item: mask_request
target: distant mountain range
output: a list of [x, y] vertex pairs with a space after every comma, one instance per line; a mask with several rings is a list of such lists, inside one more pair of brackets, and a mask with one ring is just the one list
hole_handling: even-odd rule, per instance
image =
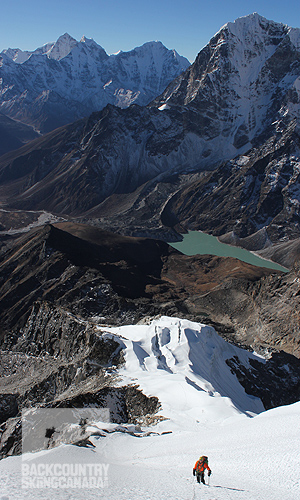
[[[225, 25], [198, 55], [194, 63], [172, 81], [163, 93], [144, 108], [135, 104], [126, 109], [108, 105], [100, 112], [59, 130], [54, 131], [24, 148], [0, 160], [0, 197], [7, 207], [30, 210], [46, 210], [60, 214], [98, 218], [115, 213], [117, 218], [115, 229], [128, 228], [130, 211], [133, 228], [138, 217], [143, 230], [150, 230], [145, 221], [164, 210], [166, 225], [178, 224], [195, 229], [215, 230], [219, 234], [234, 231], [243, 238], [266, 226], [271, 227], [276, 239], [299, 236], [299, 202], [298, 178], [299, 166], [300, 69], [300, 30], [267, 20], [255, 13]], [[7, 67], [23, 69], [31, 64], [36, 80], [44, 73], [37, 70], [37, 60], [54, 66], [53, 76], [58, 63], [70, 68], [70, 63], [76, 59], [79, 72], [79, 54], [96, 52], [95, 42], [85, 40], [78, 43], [67, 38], [62, 49], [46, 46], [48, 55], [54, 51], [55, 59], [42, 55], [33, 55], [20, 65], [4, 54], [3, 58], [9, 61]], [[186, 198], [171, 204], [172, 193], [187, 187]], [[150, 43], [135, 51], [155, 50], [166, 52], [160, 44]], [[128, 195], [136, 190], [140, 190], [121, 206], [125, 217], [120, 216], [120, 195]], [[197, 215], [187, 212], [188, 208], [195, 211], [196, 198], [203, 201], [205, 193], [205, 201]], [[232, 172], [236, 182], [229, 181], [223, 190], [217, 183], [222, 179], [229, 178]], [[157, 198], [162, 182], [167, 187], [158, 204]], [[102, 49], [97, 55], [101, 60], [109, 61]], [[220, 168], [219, 174], [211, 176], [206, 171]], [[112, 57], [119, 57], [131, 60], [132, 53]], [[151, 209], [148, 204], [151, 189], [153, 193]], [[147, 188], [141, 191], [141, 186], [148, 182]], [[111, 202], [103, 204], [112, 195]], [[165, 210], [167, 199], [169, 212]], [[273, 229], [280, 224], [280, 230]]]
[[147, 104], [164, 90], [169, 83], [189, 66], [190, 62], [175, 51], [167, 49], [161, 42], [149, 42], [128, 52], [120, 52], [109, 56], [102, 47], [93, 40], [83, 37], [79, 42], [66, 33], [55, 42], [47, 44], [31, 52], [18, 49], [5, 49], [0, 55], [0, 111], [9, 117], [28, 124], [43, 133], [89, 115], [94, 111], [99, 111], [109, 103], [124, 108], [135, 102], [143, 105]]

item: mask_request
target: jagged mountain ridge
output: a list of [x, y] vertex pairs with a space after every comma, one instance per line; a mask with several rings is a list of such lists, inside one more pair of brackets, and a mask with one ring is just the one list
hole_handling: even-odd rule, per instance
[[[166, 91], [146, 108], [135, 105], [123, 110], [108, 106], [101, 112], [50, 136], [48, 145], [46, 135], [41, 142], [21, 151], [22, 160], [13, 155], [1, 158], [1, 170], [2, 198], [9, 206], [21, 209], [45, 209], [73, 215], [81, 215], [98, 207], [97, 215], [101, 217], [101, 203], [111, 194], [132, 192], [144, 183], [155, 178], [159, 181], [172, 174], [197, 172], [218, 167], [224, 160], [231, 159], [265, 143], [270, 137], [283, 135], [293, 121], [296, 135], [299, 127], [299, 77], [300, 71], [299, 30], [267, 20], [256, 14], [237, 20], [224, 26], [198, 55], [194, 64], [184, 73], [172, 82]], [[20, 161], [24, 167], [22, 172]]]
[[[171, 118], [157, 110], [151, 110], [134, 105], [124, 110], [108, 105], [103, 111], [93, 114], [88, 118], [52, 132], [18, 150], [1, 157], [0, 164], [1, 199], [10, 207], [34, 210], [41, 208], [63, 214], [81, 215], [95, 207], [113, 193], [127, 193], [133, 191], [142, 184], [179, 163], [188, 167], [186, 156], [197, 156], [193, 151], [193, 142], [189, 138], [180, 145], [181, 138], [184, 134], [184, 123], [174, 123]], [[177, 144], [178, 150], [172, 150]]]
[[18, 49], [6, 49], [0, 55], [1, 96], [0, 110], [9, 117], [17, 119], [34, 126], [43, 133], [102, 109], [108, 102], [123, 108], [135, 102], [145, 105], [164, 90], [168, 83], [189, 66], [189, 61], [174, 50], [169, 50], [160, 42], [149, 42], [128, 52], [121, 52], [109, 56], [102, 47], [93, 40], [83, 36], [79, 42], [66, 33], [54, 43], [48, 44], [31, 52], [23, 52]]

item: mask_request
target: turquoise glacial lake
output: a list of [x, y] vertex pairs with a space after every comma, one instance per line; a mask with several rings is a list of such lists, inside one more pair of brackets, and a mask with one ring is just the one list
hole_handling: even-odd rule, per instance
[[183, 235], [183, 241], [173, 243], [169, 243], [169, 245], [186, 255], [190, 256], [199, 254], [202, 255], [206, 254], [224, 257], [232, 257], [256, 266], [268, 268], [285, 272], [289, 270], [280, 265], [269, 260], [264, 259], [253, 253], [245, 249], [222, 243], [215, 237], [211, 235], [198, 231], [189, 231], [188, 234]]

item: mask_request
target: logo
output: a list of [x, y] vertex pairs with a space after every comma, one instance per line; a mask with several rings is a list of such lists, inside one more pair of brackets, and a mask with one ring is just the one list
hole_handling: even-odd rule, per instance
[[[22, 488], [30, 489], [49, 488], [75, 488], [79, 489], [88, 488], [96, 489], [103, 488], [108, 485], [108, 478], [109, 464], [101, 461], [101, 452], [93, 453], [97, 445], [93, 442], [98, 438], [98, 447], [100, 447], [101, 426], [109, 421], [109, 409], [90, 408], [78, 409], [68, 408], [48, 409], [34, 408], [22, 411]], [[91, 448], [91, 454], [80, 453], [78, 447]], [[54, 448], [60, 447], [60, 452], [56, 453]], [[76, 447], [76, 452], [71, 448]]]

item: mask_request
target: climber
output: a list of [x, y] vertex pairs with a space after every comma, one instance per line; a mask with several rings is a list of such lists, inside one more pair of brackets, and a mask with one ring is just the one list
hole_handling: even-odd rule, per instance
[[208, 472], [208, 476], [212, 475], [211, 474], [211, 470], [209, 466], [208, 465], [208, 457], [206, 456], [201, 456], [197, 462], [196, 462], [194, 467], [193, 469], [193, 473], [194, 477], [196, 475], [198, 483], [200, 483], [200, 481], [204, 484], [205, 484], [204, 473], [206, 468]]

